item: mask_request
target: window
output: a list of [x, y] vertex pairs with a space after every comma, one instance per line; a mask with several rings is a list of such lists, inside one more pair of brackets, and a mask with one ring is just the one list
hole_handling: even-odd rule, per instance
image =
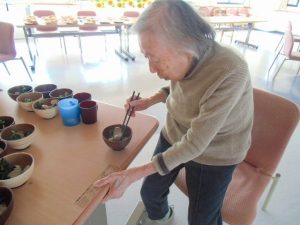
[[288, 0], [287, 5], [288, 6], [294, 7], [298, 7], [299, 1], [300, 0]]
[[245, 0], [218, 0], [217, 3], [220, 4], [244, 4]]

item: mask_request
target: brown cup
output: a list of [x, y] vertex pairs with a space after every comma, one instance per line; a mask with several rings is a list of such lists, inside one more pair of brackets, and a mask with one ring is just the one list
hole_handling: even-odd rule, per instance
[[97, 120], [97, 116], [98, 106], [96, 102], [91, 100], [87, 100], [80, 103], [80, 112], [82, 120], [83, 123], [88, 124], [92, 124], [96, 122]]
[[74, 96], [73, 94], [73, 98], [76, 98], [78, 101], [80, 103], [84, 101], [91, 100], [91, 94], [86, 92], [82, 92], [78, 93], [77, 92]]

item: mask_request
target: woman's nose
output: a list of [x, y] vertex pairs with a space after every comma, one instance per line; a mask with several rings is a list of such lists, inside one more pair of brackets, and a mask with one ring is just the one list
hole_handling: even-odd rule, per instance
[[154, 64], [150, 61], [148, 63], [149, 65], [149, 69], [151, 73], [156, 73], [157, 71], [155, 65], [152, 65]]

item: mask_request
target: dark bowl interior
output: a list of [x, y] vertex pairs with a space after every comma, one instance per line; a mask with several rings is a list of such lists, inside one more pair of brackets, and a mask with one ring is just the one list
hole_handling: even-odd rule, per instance
[[0, 157], [2, 157], [6, 155], [7, 153], [7, 145], [5, 141], [1, 140], [0, 141]]
[[7, 91], [9, 96], [14, 100], [16, 101], [16, 99], [20, 94], [28, 92], [32, 92], [33, 90], [33, 88], [31, 86], [27, 85], [18, 85], [20, 86], [16, 86], [12, 87]]
[[[16, 124], [6, 128], [2, 131], [1, 135], [1, 139], [5, 140], [6, 141], [12, 141], [11, 137], [13, 133], [12, 131], [23, 131], [26, 135], [26, 136], [22, 138], [24, 138], [28, 136], [34, 132], [35, 128], [32, 124], [22, 123], [24, 124]], [[20, 140], [19, 138], [18, 140]]]
[[54, 98], [58, 98], [59, 100], [67, 98], [71, 98], [73, 95], [73, 91], [71, 89], [65, 88], [58, 88], [60, 89], [56, 89], [50, 92], [49, 95], [50, 97]]
[[5, 128], [14, 124], [15, 122], [13, 117], [9, 116], [0, 116], [0, 132]]
[[57, 88], [57, 85], [53, 84], [43, 84], [36, 86], [34, 89], [35, 92], [39, 92], [42, 93], [44, 98], [48, 98], [50, 97], [49, 93]]
[[103, 139], [108, 146], [114, 150], [119, 151], [125, 148], [129, 143], [132, 137], [132, 129], [128, 126], [127, 126], [121, 139], [113, 140], [113, 135], [115, 127], [121, 127], [122, 130], [124, 126], [123, 126], [120, 124], [115, 124], [110, 126], [109, 126], [104, 129], [102, 134], [103, 138]]
[[0, 215], [0, 225], [4, 225], [6, 221], [10, 215], [13, 208], [13, 202], [14, 204], [13, 195], [13, 191], [12, 193], [11, 189], [4, 187], [0, 187], [0, 204], [4, 204], [6, 208], [4, 212], [1, 214]]

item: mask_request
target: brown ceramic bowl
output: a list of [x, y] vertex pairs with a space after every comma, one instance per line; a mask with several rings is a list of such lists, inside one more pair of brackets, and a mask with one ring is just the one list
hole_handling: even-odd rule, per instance
[[32, 92], [33, 88], [31, 86], [27, 85], [18, 85], [20, 86], [15, 86], [10, 88], [7, 92], [10, 97], [14, 100], [16, 101], [17, 98], [20, 94], [28, 92]]
[[35, 133], [35, 126], [31, 124], [27, 123], [24, 123], [20, 124], [16, 124], [6, 128], [2, 131], [0, 138], [6, 141], [6, 142], [10, 148], [20, 150], [25, 149], [31, 145], [33, 141]]
[[132, 130], [128, 125], [127, 128], [125, 130], [122, 138], [114, 138], [114, 132], [117, 126], [118, 127], [122, 130], [123, 126], [120, 124], [115, 124], [110, 126], [109, 126], [104, 129], [102, 134], [103, 138], [103, 139], [108, 146], [114, 150], [119, 151], [125, 148], [129, 143], [132, 137]]
[[9, 217], [13, 208], [14, 201], [13, 194], [12, 190], [6, 187], [0, 187], [0, 203], [2, 206], [2, 203], [4, 208], [3, 211], [0, 215], [0, 225], [4, 225], [6, 221]]
[[53, 84], [43, 84], [36, 86], [34, 89], [35, 92], [39, 92], [43, 94], [43, 98], [50, 98], [50, 97], [49, 93], [54, 90], [57, 89], [57, 85]]
[[4, 140], [0, 140], [0, 157], [2, 157], [6, 155], [7, 153], [7, 144]]
[[67, 88], [58, 88], [60, 89], [56, 89], [50, 92], [49, 95], [52, 98], [56, 98], [60, 100], [63, 99], [67, 98], [71, 98], [73, 95], [73, 91], [71, 89]]
[[32, 112], [33, 110], [33, 106], [32, 108], [33, 103], [34, 103], [39, 100], [43, 99], [43, 94], [38, 92], [30, 92], [28, 93], [24, 93], [18, 96], [17, 99], [16, 99], [21, 108], [25, 109], [27, 111]]
[[15, 121], [13, 117], [9, 116], [0, 116], [0, 133], [1, 133], [3, 129], [12, 125], [15, 124]]

